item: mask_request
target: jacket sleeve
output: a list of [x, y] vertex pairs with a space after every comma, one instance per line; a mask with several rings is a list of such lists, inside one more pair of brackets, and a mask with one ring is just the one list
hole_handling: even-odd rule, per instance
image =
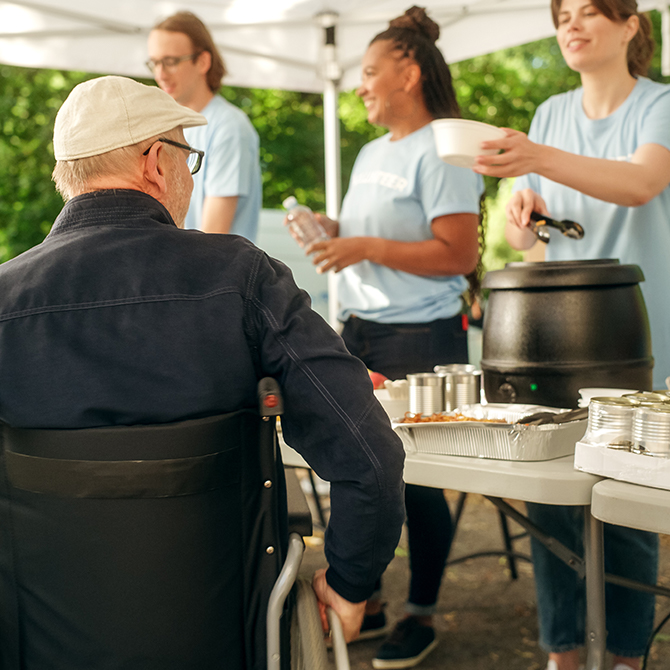
[[327, 580], [331, 587], [350, 602], [359, 602], [371, 596], [375, 583], [393, 557], [404, 519], [403, 447], [376, 398], [364, 364], [348, 353], [341, 338], [310, 306], [309, 297], [295, 285], [289, 269], [281, 263], [261, 254], [246, 293], [246, 327], [253, 342], [257, 343], [262, 372], [279, 380], [284, 396], [283, 432], [286, 442], [299, 452], [321, 478], [331, 482], [331, 515], [325, 538], [325, 551], [329, 566]]

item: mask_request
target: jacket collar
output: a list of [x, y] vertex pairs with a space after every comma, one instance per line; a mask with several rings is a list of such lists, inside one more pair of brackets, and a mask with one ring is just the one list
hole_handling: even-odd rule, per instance
[[161, 203], [151, 196], [140, 191], [127, 189], [111, 189], [90, 192], [75, 197], [67, 202], [54, 223], [48, 237], [75, 229], [109, 224], [118, 225], [137, 225], [140, 221], [145, 225], [151, 222], [177, 227], [169, 212]]

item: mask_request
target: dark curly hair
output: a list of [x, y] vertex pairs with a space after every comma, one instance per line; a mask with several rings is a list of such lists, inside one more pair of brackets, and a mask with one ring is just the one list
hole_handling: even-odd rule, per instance
[[438, 24], [428, 17], [424, 8], [413, 6], [401, 16], [390, 21], [388, 28], [374, 37], [370, 44], [387, 39], [393, 43], [393, 50], [401, 52], [403, 57], [410, 57], [419, 65], [422, 75], [422, 92], [427, 109], [434, 118], [461, 118], [461, 113], [457, 101], [449, 68], [436, 44], [440, 31]]

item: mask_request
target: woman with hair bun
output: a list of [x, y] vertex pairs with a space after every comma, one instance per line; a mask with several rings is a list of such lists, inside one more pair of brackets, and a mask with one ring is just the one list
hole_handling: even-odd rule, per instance
[[[552, 0], [551, 8], [560, 48], [568, 66], [581, 74], [581, 88], [552, 97], [538, 108], [528, 135], [508, 129], [505, 139], [481, 144], [483, 149], [503, 149], [502, 155], [477, 157], [476, 172], [505, 178], [519, 176], [507, 208], [507, 239], [516, 249], [528, 249], [537, 239], [528, 226], [533, 209], [554, 218], [576, 220], [584, 226], [585, 238], [579, 242], [555, 235], [546, 250], [547, 261], [617, 258], [623, 263], [640, 265], [646, 278], [641, 285], [650, 320], [654, 359], [654, 388], [663, 388], [670, 371], [670, 312], [667, 308], [667, 272], [670, 247], [670, 87], [644, 78], [654, 49], [649, 18], [638, 12], [635, 0]], [[583, 585], [573, 572], [535, 541], [533, 545], [541, 644], [549, 653], [549, 670], [577, 670], [585, 633]], [[654, 620], [654, 596], [608, 584], [606, 588], [607, 622], [607, 647], [614, 655], [614, 670], [638, 670]], [[605, 525], [605, 570], [652, 584], [656, 581], [658, 550], [657, 537], [652, 533]], [[576, 552], [581, 552], [583, 520], [577, 509], [528, 504], [529, 517]]]
[[[471, 171], [442, 163], [437, 155], [430, 122], [437, 118], [461, 117], [448, 66], [436, 45], [440, 27], [420, 8], [413, 7], [372, 40], [362, 62], [362, 83], [357, 92], [364, 102], [370, 123], [387, 128], [390, 132], [364, 146], [356, 160], [339, 223], [320, 217], [333, 238], [309, 248], [321, 272], [332, 269], [338, 273], [339, 318], [344, 324], [342, 336], [350, 352], [363, 360], [368, 367], [392, 379], [403, 378], [409, 373], [431, 371], [436, 364], [468, 362], [466, 322], [462, 317], [462, 295], [467, 286], [465, 275], [475, 276], [478, 263], [480, 198], [484, 189], [482, 179]], [[437, 644], [431, 621], [453, 532], [450, 514], [442, 490], [406, 485], [406, 505], [410, 555], [411, 581], [406, 615], [372, 660], [374, 668], [406, 668], [418, 664]], [[383, 636], [388, 628], [379, 594], [369, 599], [361, 637]]]

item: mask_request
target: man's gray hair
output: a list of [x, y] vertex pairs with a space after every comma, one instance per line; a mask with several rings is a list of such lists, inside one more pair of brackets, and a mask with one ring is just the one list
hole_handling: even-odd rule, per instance
[[[113, 150], [109, 152], [90, 157], [73, 160], [57, 161], [52, 176], [56, 188], [66, 202], [76, 196], [91, 190], [90, 183], [100, 178], [127, 175], [133, 170], [133, 166], [142, 152], [140, 145], [136, 144]], [[142, 143], [143, 148], [147, 143]]]
[[[72, 160], [65, 160], [57, 161], [52, 174], [52, 178], [58, 191], [66, 202], [72, 198], [92, 190], [91, 183], [99, 179], [130, 176], [135, 172], [137, 162], [144, 151], [157, 141], [159, 136], [141, 142], [94, 156]], [[180, 140], [177, 129], [159, 135], [170, 139]]]

